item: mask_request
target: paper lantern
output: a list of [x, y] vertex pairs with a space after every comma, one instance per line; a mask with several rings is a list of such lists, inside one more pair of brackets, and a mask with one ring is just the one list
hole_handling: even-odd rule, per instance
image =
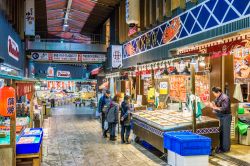
[[13, 115], [16, 110], [16, 101], [15, 90], [14, 88], [5, 86], [6, 87], [0, 88], [0, 114], [1, 116], [5, 116], [7, 117]]
[[140, 4], [139, 0], [126, 0], [126, 23], [129, 24], [139, 24], [140, 14]]

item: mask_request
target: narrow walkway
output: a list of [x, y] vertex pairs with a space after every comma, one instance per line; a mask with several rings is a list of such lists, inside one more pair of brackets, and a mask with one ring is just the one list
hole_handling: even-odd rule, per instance
[[[88, 107], [76, 107], [73, 105], [67, 105], [52, 109], [52, 117], [44, 120], [44, 128], [43, 157], [43, 161], [42, 166], [152, 166], [167, 165], [167, 163], [137, 143], [133, 143], [129, 145], [120, 143], [120, 140], [118, 136], [118, 141], [112, 142], [107, 139], [102, 138], [100, 121], [96, 119], [94, 110]], [[209, 166], [233, 166], [242, 165], [242, 164], [230, 161], [224, 156], [214, 156], [210, 158], [210, 162]]]
[[53, 110], [53, 116], [44, 121], [44, 130], [45, 132], [43, 146], [43, 166], [113, 166], [120, 166], [118, 165], [127, 166], [125, 165], [142, 166], [167, 165], [166, 163], [150, 152], [139, 145], [134, 143], [130, 145], [121, 144], [119, 140], [115, 142], [111, 142], [107, 139], [102, 138], [101, 133], [101, 129], [99, 121], [91, 117], [94, 113], [88, 108], [83, 108], [85, 107], [75, 109], [74, 104], [69, 106], [65, 106], [59, 107]]

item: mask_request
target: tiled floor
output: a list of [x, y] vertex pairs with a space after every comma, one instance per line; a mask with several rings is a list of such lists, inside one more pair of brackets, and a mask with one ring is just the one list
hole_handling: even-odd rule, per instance
[[[52, 114], [53, 116], [44, 120], [44, 130], [45, 132], [43, 146], [43, 166], [121, 166], [141, 166], [168, 165], [163, 160], [138, 144], [134, 143], [127, 145], [121, 144], [119, 140], [115, 142], [111, 142], [107, 139], [102, 138], [101, 133], [101, 127], [99, 121], [95, 118], [93, 109], [83, 107], [77, 108], [73, 105], [67, 105], [69, 106], [64, 106], [53, 109]], [[227, 161], [220, 156], [210, 157], [210, 166], [235, 166], [236, 164]], [[245, 154], [241, 154], [242, 151], [233, 146], [232, 151], [227, 155], [238, 156], [246, 160], [249, 160], [249, 153], [250, 149], [247, 147], [243, 147], [246, 149]]]
[[[94, 113], [85, 108], [80, 109], [77, 111], [74, 110], [74, 107], [70, 106], [65, 107], [60, 107], [54, 110], [53, 111], [53, 116], [50, 118], [45, 120], [44, 125], [45, 134], [44, 138], [43, 149], [43, 166], [62, 166], [101, 166], [132, 165], [136, 166], [161, 165], [166, 165], [166, 163], [150, 152], [137, 144], [125, 145], [120, 144], [121, 141], [111, 142], [107, 139], [102, 138], [101, 134], [100, 123], [95, 119], [91, 119], [85, 116]], [[63, 117], [62, 114], [66, 114]]]

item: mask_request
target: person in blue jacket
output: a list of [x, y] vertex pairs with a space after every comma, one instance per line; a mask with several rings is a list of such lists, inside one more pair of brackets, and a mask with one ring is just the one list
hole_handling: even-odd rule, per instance
[[110, 91], [108, 90], [106, 90], [103, 96], [99, 99], [98, 108], [98, 112], [101, 113], [102, 128], [104, 131], [104, 126], [105, 116], [104, 107], [110, 100]]
[[128, 144], [130, 143], [129, 139], [131, 127], [131, 113], [132, 109], [130, 105], [130, 96], [125, 95], [124, 100], [121, 105], [121, 113], [120, 117], [121, 129], [121, 141], [122, 143], [126, 143]]

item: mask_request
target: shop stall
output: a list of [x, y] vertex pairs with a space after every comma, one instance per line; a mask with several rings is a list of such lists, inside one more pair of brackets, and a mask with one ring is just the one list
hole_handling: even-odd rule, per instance
[[[163, 140], [163, 133], [170, 131], [194, 131], [199, 134], [207, 136], [212, 139], [212, 147], [214, 148], [218, 146], [219, 142], [219, 121], [204, 114], [202, 115], [203, 104], [210, 101], [210, 69], [207, 67], [209, 63], [209, 58], [205, 55], [199, 55], [184, 56], [148, 64], [138, 65], [135, 71], [138, 78], [139, 75], [142, 82], [141, 93], [145, 97], [141, 97], [142, 103], [146, 103], [146, 108], [133, 112], [133, 133], [139, 138], [146, 141], [164, 153]], [[190, 72], [193, 65], [193, 76]], [[192, 80], [194, 80], [194, 84], [192, 86]], [[195, 92], [191, 91], [195, 88]]]

